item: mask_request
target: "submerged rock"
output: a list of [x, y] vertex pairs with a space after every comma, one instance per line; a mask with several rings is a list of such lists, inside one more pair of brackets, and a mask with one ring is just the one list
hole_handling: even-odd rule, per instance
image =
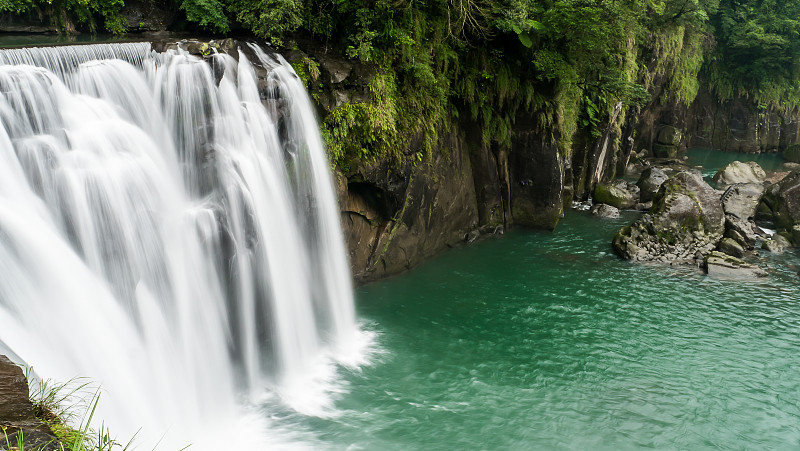
[[741, 183], [754, 183], [763, 184], [766, 178], [766, 172], [755, 162], [746, 162], [734, 161], [729, 164], [716, 173], [713, 178], [714, 182], [720, 185], [725, 186]]
[[640, 190], [640, 200], [644, 203], [651, 201], [661, 186], [669, 177], [663, 170], [657, 167], [651, 167], [644, 170], [641, 175], [637, 183]]
[[606, 219], [610, 219], [619, 218], [620, 214], [619, 209], [610, 205], [604, 204], [597, 204], [592, 206], [590, 211], [592, 215], [601, 218]]
[[693, 171], [683, 171], [668, 179], [662, 186], [655, 198], [653, 208], [630, 226], [623, 227], [614, 238], [612, 244], [616, 253], [624, 258], [636, 261], [652, 261], [690, 263], [714, 249], [724, 233], [725, 218], [717, 191], [704, 182], [699, 172]]
[[764, 241], [762, 245], [762, 249], [766, 250], [773, 253], [781, 253], [792, 246], [790, 242], [785, 236], [779, 234], [775, 234], [770, 240]]
[[596, 203], [607, 204], [620, 209], [629, 209], [634, 207], [639, 201], [639, 187], [629, 182], [619, 179], [607, 183], [600, 183], [595, 188], [593, 198]]
[[709, 254], [705, 259], [705, 265], [707, 273], [711, 276], [736, 279], [747, 278], [764, 277], [768, 274], [758, 266], [747, 263], [740, 259], [715, 250]]

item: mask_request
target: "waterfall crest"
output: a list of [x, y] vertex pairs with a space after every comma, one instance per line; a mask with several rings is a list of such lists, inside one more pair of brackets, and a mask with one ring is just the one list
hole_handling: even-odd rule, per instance
[[228, 425], [240, 432], [244, 421], [254, 433], [240, 437], [243, 446], [271, 445], [279, 440], [266, 422], [267, 414], [247, 414], [246, 407], [270, 395], [302, 413], [323, 414], [331, 407], [324, 393], [333, 379], [336, 364], [355, 367], [363, 363], [365, 335], [356, 326], [351, 284], [333, 185], [312, 107], [302, 84], [285, 61], [253, 44], [241, 45], [238, 60], [221, 52], [207, 62], [178, 48], [157, 54], [145, 43], [57, 47], [0, 51], [0, 322], [0, 343], [33, 367], [40, 376], [62, 380], [85, 375], [103, 384], [100, 416], [124, 436], [142, 428], [143, 441], [166, 433], [162, 449], [177, 449], [192, 442], [192, 449], [232, 448], [231, 438], [222, 432]]

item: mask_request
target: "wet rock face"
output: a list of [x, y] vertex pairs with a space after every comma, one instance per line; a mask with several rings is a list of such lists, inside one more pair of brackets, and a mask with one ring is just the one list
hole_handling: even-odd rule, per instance
[[[800, 170], [795, 170], [780, 182], [769, 187], [762, 199], [762, 204], [758, 207], [760, 212], [771, 217], [777, 229], [792, 233], [793, 228], [800, 225]], [[793, 245], [800, 245], [800, 240], [793, 239]]]
[[635, 207], [639, 200], [640, 190], [638, 186], [620, 179], [607, 183], [599, 183], [595, 188], [593, 198], [595, 202], [600, 203], [607, 204], [620, 209], [629, 209]]
[[[26, 449], [45, 451], [60, 449], [52, 432], [48, 427], [35, 417], [33, 406], [29, 399], [29, 390], [27, 380], [22, 368], [12, 362], [5, 355], [0, 355], [0, 424], [4, 429], [10, 445], [16, 445], [18, 437], [21, 434]], [[0, 431], [0, 449], [4, 449], [6, 438]]]
[[643, 171], [637, 183], [640, 190], [640, 198], [641, 202], [648, 202], [652, 200], [665, 180], [666, 181], [669, 177], [663, 170], [657, 167], [650, 167]]
[[452, 153], [447, 157], [440, 154], [427, 164], [391, 166], [387, 161], [361, 162], [339, 177], [338, 193], [342, 215], [343, 230], [348, 245], [351, 270], [356, 281], [362, 283], [399, 273], [416, 265], [447, 247], [462, 243], [469, 234], [480, 227], [470, 161], [463, 143], [455, 135], [446, 139]]
[[783, 152], [783, 157], [786, 161], [794, 163], [800, 163], [800, 144], [794, 144], [787, 147]]
[[724, 232], [725, 219], [718, 192], [704, 182], [700, 173], [692, 171], [683, 171], [665, 181], [654, 200], [654, 204], [650, 211], [632, 225], [621, 229], [614, 238], [612, 244], [614, 249], [621, 257], [636, 261], [653, 261], [675, 263], [699, 263], [698, 259], [706, 255], [716, 247]]
[[732, 215], [744, 220], [751, 219], [755, 216], [757, 207], [765, 189], [763, 185], [759, 183], [745, 183], [731, 185], [724, 193], [721, 199], [722, 201], [723, 209], [726, 214]]

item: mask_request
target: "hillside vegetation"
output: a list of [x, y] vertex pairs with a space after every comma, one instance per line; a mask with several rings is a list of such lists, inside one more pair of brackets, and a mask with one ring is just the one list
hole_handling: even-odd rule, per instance
[[[588, 137], [596, 136], [614, 110], [653, 101], [689, 104], [695, 98], [702, 78], [721, 100], [742, 95], [761, 105], [795, 109], [800, 103], [798, 60], [800, 45], [800, 1], [750, 0], [723, 2], [716, 0], [423, 0], [143, 0], [182, 12], [192, 27], [221, 35], [240, 28], [277, 46], [290, 45], [295, 34], [307, 35], [352, 59], [377, 64], [380, 74], [370, 82], [370, 101], [341, 105], [326, 118], [324, 129], [334, 158], [382, 156], [411, 135], [423, 137], [423, 152], [435, 147], [439, 131], [453, 120], [468, 119], [480, 126], [484, 145], [509, 146], [514, 121], [521, 110], [533, 115], [567, 157], [578, 128]], [[125, 32], [125, 21], [120, 14], [126, 0], [0, 0], [0, 12], [40, 14], [67, 30], [77, 27], [92, 31]], [[314, 79], [314, 61], [299, 70]], [[653, 90], [655, 82], [664, 89]]]

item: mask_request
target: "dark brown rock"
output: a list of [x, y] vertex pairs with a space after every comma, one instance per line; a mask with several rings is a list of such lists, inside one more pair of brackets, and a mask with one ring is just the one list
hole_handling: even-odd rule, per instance
[[640, 188], [640, 198], [641, 202], [647, 202], [651, 201], [663, 183], [665, 181], [670, 177], [661, 169], [657, 167], [650, 167], [643, 171], [636, 185]]
[[758, 209], [768, 210], [777, 229], [786, 231], [790, 231], [795, 225], [800, 225], [800, 170], [795, 170], [780, 182], [768, 188], [762, 199], [764, 206]]
[[[20, 435], [26, 449], [41, 451], [48, 451], [60, 449], [51, 430], [34, 416], [34, 408], [29, 398], [29, 392], [28, 383], [22, 368], [12, 362], [5, 355], [0, 355], [0, 425], [4, 428], [10, 445], [15, 446]], [[0, 434], [0, 449], [5, 449], [5, 438]]]

